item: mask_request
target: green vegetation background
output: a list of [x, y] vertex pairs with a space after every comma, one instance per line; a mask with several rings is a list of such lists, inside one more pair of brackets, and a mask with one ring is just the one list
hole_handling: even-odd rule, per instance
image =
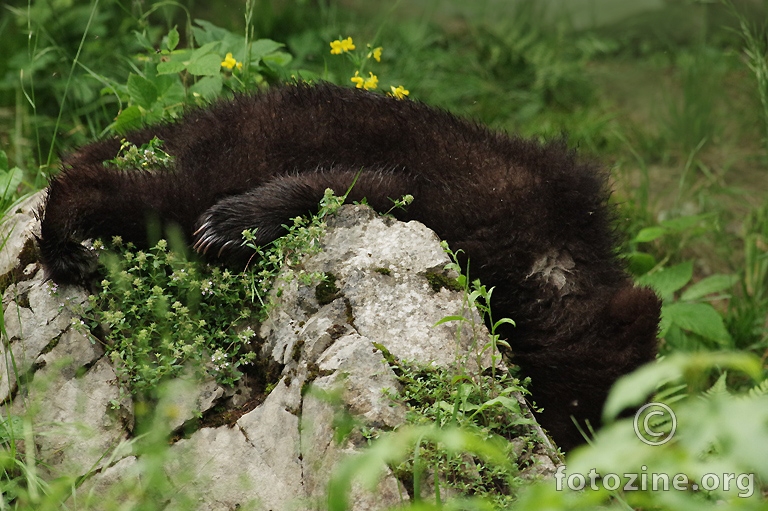
[[[354, 72], [377, 74], [382, 92], [402, 84], [411, 99], [438, 106], [502, 130], [542, 138], [563, 136], [585, 156], [597, 158], [612, 169], [620, 231], [625, 234], [621, 252], [639, 282], [655, 287], [664, 300], [659, 364], [634, 376], [613, 395], [608, 412], [642, 401], [649, 392], [675, 406], [680, 415], [713, 427], [681, 429], [678, 442], [651, 451], [627, 446], [625, 421], [599, 435], [594, 446], [574, 455], [570, 467], [600, 466], [609, 471], [635, 470], [644, 465], [701, 476], [710, 466], [755, 475], [756, 490], [749, 500], [728, 492], [556, 492], [550, 483], [531, 487], [516, 504], [521, 509], [547, 502], [553, 510], [597, 505], [669, 509], [714, 507], [719, 499], [762, 510], [760, 483], [768, 476], [768, 410], [765, 360], [768, 352], [768, 8], [764, 2], [560, 0], [542, 1], [416, 1], [386, 2], [355, 0], [215, 2], [139, 2], [60, 0], [22, 2], [15, 0], [0, 5], [0, 199], [6, 213], [19, 198], [45, 187], [48, 177], [57, 172], [57, 156], [94, 138], [114, 134], [143, 122], [175, 117], [187, 105], [300, 77], [351, 85]], [[358, 48], [355, 59], [330, 54], [330, 41], [352, 36]], [[245, 67], [229, 69], [220, 65], [230, 51]], [[380, 63], [367, 57], [368, 45], [383, 48]], [[29, 495], [21, 499], [0, 499], [4, 507], [27, 505]], [[6, 482], [16, 476], [7, 468]]]

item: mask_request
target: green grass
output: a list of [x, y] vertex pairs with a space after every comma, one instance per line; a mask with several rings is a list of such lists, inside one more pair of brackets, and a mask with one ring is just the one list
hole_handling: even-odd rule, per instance
[[[277, 2], [254, 0], [237, 7], [217, 2], [180, 4], [69, 1], [4, 4], [0, 24], [0, 86], [0, 185], [4, 210], [20, 197], [44, 187], [48, 176], [56, 171], [57, 155], [91, 139], [127, 129], [139, 122], [174, 118], [187, 104], [203, 104], [216, 96], [265, 87], [295, 75], [320, 78], [351, 86], [354, 73], [378, 75], [380, 91], [402, 84], [412, 97], [507, 131], [542, 138], [566, 135], [571, 146], [613, 168], [618, 226], [625, 239], [621, 249], [637, 279], [658, 289], [665, 300], [660, 370], [635, 376], [635, 385], [658, 396], [698, 423], [717, 425], [721, 433], [690, 428], [674, 446], [647, 451], [622, 451], [631, 425], [621, 420], [598, 436], [594, 447], [573, 455], [576, 466], [632, 471], [642, 464], [699, 475], [709, 466], [752, 472], [767, 481], [768, 471], [736, 437], [749, 438], [753, 445], [768, 445], [765, 417], [764, 381], [768, 334], [768, 58], [764, 27], [751, 20], [766, 20], [766, 9], [757, 2], [707, 3], [651, 2], [631, 15], [612, 9], [591, 11], [588, 1], [565, 9], [557, 2], [403, 2], [386, 5], [369, 2]], [[22, 438], [29, 443], [34, 434], [25, 418], [11, 416], [0, 433], [3, 446], [0, 509], [59, 509], [76, 487], [72, 480], [47, 482], [40, 478], [34, 457], [17, 449]], [[559, 492], [545, 484], [532, 486], [516, 504], [522, 510], [547, 501], [552, 509], [590, 509], [599, 503], [611, 506], [666, 509], [715, 507], [716, 499], [740, 499], [732, 493], [706, 492]], [[329, 54], [330, 41], [351, 36], [358, 48], [354, 59]], [[140, 485], [125, 489], [139, 503], [130, 509], [151, 509], [157, 494]], [[223, 69], [218, 64], [229, 51], [245, 71]], [[366, 44], [383, 47], [381, 63], [368, 58]], [[731, 501], [757, 510], [762, 505], [753, 499]], [[158, 292], [168, 303], [166, 282]], [[620, 461], [610, 456], [613, 451], [625, 453]], [[629, 395], [614, 397], [629, 404]]]

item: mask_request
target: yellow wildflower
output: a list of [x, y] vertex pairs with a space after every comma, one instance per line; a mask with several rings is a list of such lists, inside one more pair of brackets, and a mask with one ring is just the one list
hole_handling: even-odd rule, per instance
[[363, 88], [366, 90], [374, 89], [377, 88], [378, 78], [371, 72], [369, 72], [369, 78], [365, 79], [359, 76], [359, 71], [356, 71], [354, 76], [349, 80], [355, 83], [356, 88]]
[[363, 86], [364, 89], [368, 90], [377, 88], [378, 80], [377, 76], [375, 75], [371, 72], [369, 72], [370, 77], [364, 81]]
[[355, 82], [356, 88], [363, 88], [364, 84], [364, 78], [360, 77], [359, 75], [359, 71], [356, 71], [354, 76], [350, 79], [354, 84]]
[[234, 68], [236, 64], [236, 60], [233, 56], [231, 52], [226, 54], [224, 61], [222, 61], [221, 66], [231, 70], [232, 69]]
[[339, 54], [350, 51], [355, 49], [355, 46], [351, 37], [347, 37], [346, 39], [341, 40], [341, 39], [330, 42], [331, 49], [330, 54]]
[[383, 48], [384, 47], [379, 47], [372, 49], [372, 51], [368, 53], [367, 58], [369, 58], [369, 60], [372, 56], [377, 62], [381, 62], [381, 56]]
[[397, 99], [403, 99], [407, 96], [409, 95], [409, 91], [406, 89], [401, 85], [397, 87], [391, 86], [391, 91], [390, 95], [396, 98]]
[[231, 70], [236, 67], [238, 70], [242, 70], [242, 62], [238, 62], [233, 56], [234, 55], [230, 52], [226, 54], [224, 61], [222, 61], [221, 66], [227, 69]]

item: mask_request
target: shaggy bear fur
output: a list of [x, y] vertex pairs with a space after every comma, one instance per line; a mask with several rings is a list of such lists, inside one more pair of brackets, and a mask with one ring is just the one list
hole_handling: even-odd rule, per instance
[[51, 181], [43, 210], [39, 248], [48, 276], [58, 282], [82, 282], [93, 269], [92, 255], [79, 243], [86, 238], [118, 236], [146, 247], [148, 217], [179, 226], [198, 252], [213, 260], [242, 269], [252, 253], [241, 244], [243, 229], [256, 229], [257, 242], [267, 243], [280, 235], [289, 218], [315, 211], [326, 187], [342, 195], [362, 169], [348, 200], [366, 199], [377, 211], [388, 211], [394, 199], [410, 193], [416, 200], [404, 211], [393, 211], [400, 220], [420, 220], [471, 260], [472, 277], [495, 289], [492, 304], [495, 318], [511, 317], [518, 325], [501, 331], [512, 347], [515, 361], [532, 380], [533, 400], [543, 409], [538, 419], [560, 446], [567, 450], [583, 441], [571, 418], [597, 426], [608, 390], [616, 379], [654, 358], [660, 305], [652, 290], [635, 288], [616, 256], [605, 173], [591, 163], [578, 160], [562, 141], [543, 144], [501, 134], [413, 101], [395, 99], [359, 90], [323, 84], [286, 86], [255, 95], [240, 97], [187, 113], [179, 122], [148, 127], [128, 134], [125, 138], [138, 146], [157, 136], [175, 159], [171, 169], [121, 171], [102, 163], [118, 155], [120, 139], [97, 141], [64, 158], [61, 173]]

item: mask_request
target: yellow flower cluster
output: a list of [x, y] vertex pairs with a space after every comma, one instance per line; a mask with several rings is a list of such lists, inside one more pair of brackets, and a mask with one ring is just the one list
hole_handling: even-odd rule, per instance
[[[356, 88], [361, 88], [366, 90], [377, 89], [379, 78], [370, 71], [368, 79], [359, 75], [364, 66], [365, 60], [361, 58], [363, 55], [350, 54], [349, 57], [355, 64], [359, 68], [351, 78], [350, 81], [354, 83]], [[344, 39], [338, 39], [330, 43], [331, 48], [330, 53], [336, 55], [347, 53], [356, 48], [351, 37]], [[369, 51], [365, 58], [381, 62], [382, 47], [374, 47], [367, 45]], [[396, 87], [392, 86], [389, 95], [398, 99], [403, 99], [410, 94], [402, 85]]]
[[331, 49], [330, 54], [339, 54], [350, 51], [355, 49], [355, 46], [351, 37], [347, 37], [346, 39], [341, 40], [341, 39], [330, 42]]
[[221, 66], [227, 69], [231, 70], [236, 67], [239, 70], [241, 70], [243, 65], [242, 62], [238, 62], [233, 56], [234, 55], [230, 52], [226, 54], [224, 61], [222, 61]]
[[381, 54], [383, 50], [383, 47], [379, 47], [372, 49], [372, 51], [368, 53], [367, 58], [369, 58], [369, 60], [372, 56], [377, 62], [381, 62]]
[[398, 85], [398, 87], [391, 86], [391, 93], [389, 93], [389, 94], [397, 99], [403, 99], [407, 96], [409, 95], [409, 91], [402, 86], [403, 85]]
[[359, 71], [355, 71], [355, 76], [351, 78], [351, 81], [355, 83], [356, 88], [363, 88], [366, 90], [376, 89], [378, 84], [378, 77], [371, 72], [369, 72], [369, 78], [365, 79], [359, 76]]

